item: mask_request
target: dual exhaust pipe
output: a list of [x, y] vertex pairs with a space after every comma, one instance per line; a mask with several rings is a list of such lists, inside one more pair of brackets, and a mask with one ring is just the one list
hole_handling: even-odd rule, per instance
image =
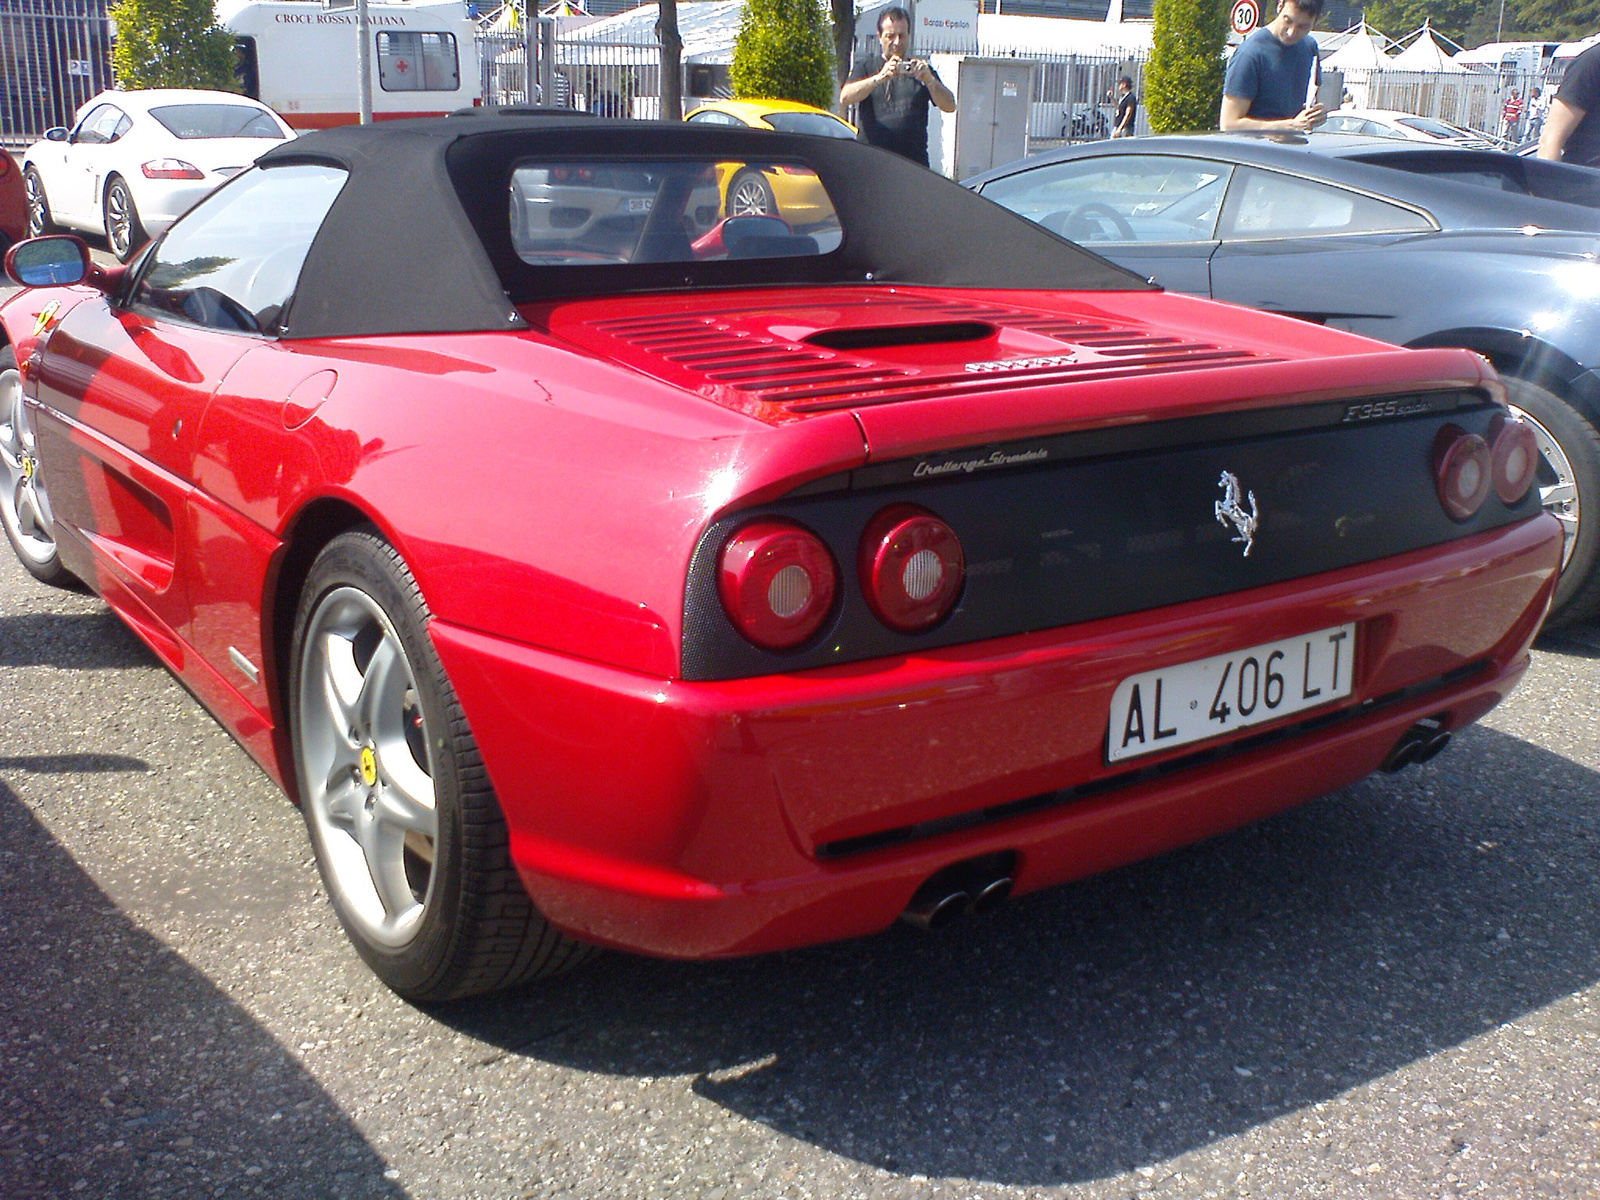
[[1396, 773], [1409, 766], [1425, 762], [1436, 756], [1449, 744], [1452, 734], [1442, 727], [1442, 718], [1431, 718], [1419, 722], [1407, 730], [1381, 763], [1380, 769], [1388, 773]]
[[[902, 914], [902, 920], [930, 932], [946, 928], [963, 917], [981, 915], [997, 908], [1011, 894], [1017, 854], [1007, 851], [957, 863], [935, 873], [919, 887]], [[1406, 730], [1379, 766], [1384, 772], [1393, 773], [1434, 758], [1447, 747], [1453, 735], [1443, 727], [1444, 716], [1422, 720]]]
[[901, 916], [903, 920], [924, 930], [935, 931], [945, 928], [964, 916], [984, 914], [996, 908], [1008, 897], [1012, 889], [1016, 858], [1015, 852], [1001, 852], [954, 864], [937, 872], [920, 886]]

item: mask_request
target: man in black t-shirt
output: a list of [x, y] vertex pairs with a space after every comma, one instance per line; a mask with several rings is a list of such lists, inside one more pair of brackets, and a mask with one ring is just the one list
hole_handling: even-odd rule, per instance
[[910, 17], [903, 8], [891, 7], [880, 14], [877, 31], [882, 55], [871, 55], [861, 62], [839, 92], [841, 106], [857, 105], [860, 140], [905, 156], [927, 167], [928, 163], [928, 119], [930, 102], [945, 112], [954, 112], [956, 99], [924, 60], [904, 58], [909, 48]]
[[1538, 151], [1538, 157], [1590, 166], [1600, 165], [1600, 43], [1580, 53], [1568, 67], [1555, 97], [1551, 100], [1545, 116]]
[[1137, 98], [1133, 92], [1133, 82], [1131, 77], [1124, 75], [1118, 81], [1119, 96], [1116, 108], [1116, 117], [1111, 138], [1132, 137], [1137, 110]]

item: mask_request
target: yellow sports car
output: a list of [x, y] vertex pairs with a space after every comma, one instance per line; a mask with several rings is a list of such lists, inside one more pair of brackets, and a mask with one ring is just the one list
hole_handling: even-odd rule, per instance
[[[802, 166], [779, 163], [758, 165], [743, 163], [718, 165], [718, 181], [725, 217], [763, 215], [781, 217], [798, 231], [833, 219], [833, 211], [814, 173]], [[687, 123], [750, 127], [850, 139], [856, 138], [856, 128], [831, 112], [798, 102], [783, 100], [714, 100], [694, 109], [685, 119]]]

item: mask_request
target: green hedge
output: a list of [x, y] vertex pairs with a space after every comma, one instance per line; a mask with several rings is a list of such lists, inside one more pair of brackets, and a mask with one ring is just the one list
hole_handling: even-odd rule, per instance
[[1151, 133], [1170, 133], [1218, 129], [1225, 65], [1222, 56], [1228, 30], [1230, 4], [1225, 0], [1155, 0], [1152, 54], [1144, 72], [1144, 103]]
[[771, 98], [796, 101], [829, 110], [835, 99], [831, 26], [820, 0], [747, 0], [729, 71], [735, 96], [742, 99]]
[[117, 84], [124, 89], [183, 87], [239, 91], [233, 72], [232, 35], [215, 24], [211, 0], [119, 0], [108, 11], [117, 31], [111, 57]]

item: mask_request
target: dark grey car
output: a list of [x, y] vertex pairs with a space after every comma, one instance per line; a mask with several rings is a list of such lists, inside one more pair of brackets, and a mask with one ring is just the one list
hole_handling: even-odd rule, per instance
[[1546, 505], [1566, 526], [1565, 568], [1550, 621], [1573, 622], [1600, 607], [1600, 171], [1503, 154], [1333, 134], [1219, 135], [1127, 139], [1071, 147], [1006, 165], [964, 182], [993, 200], [1170, 288], [1278, 312], [1408, 346], [1464, 345], [1488, 356], [1506, 379], [1509, 401], [1533, 421], [1546, 459], [1540, 480]]

